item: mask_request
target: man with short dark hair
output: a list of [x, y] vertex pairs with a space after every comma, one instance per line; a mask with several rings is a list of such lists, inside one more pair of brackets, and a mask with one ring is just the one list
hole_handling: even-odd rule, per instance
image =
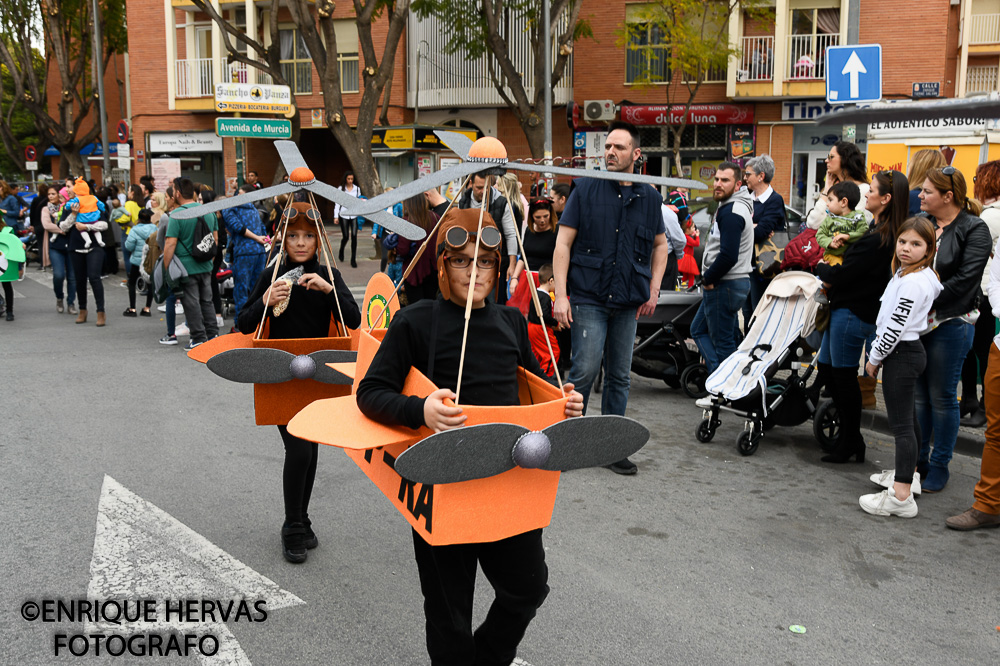
[[254, 190], [258, 190], [263, 188], [263, 185], [259, 181], [259, 177], [256, 171], [251, 170], [247, 172], [246, 183], [250, 185]]
[[749, 192], [741, 187], [740, 166], [724, 161], [718, 168], [714, 177], [713, 197], [719, 204], [705, 243], [702, 274], [703, 299], [691, 325], [691, 334], [704, 358], [709, 373], [713, 372], [738, 346], [738, 315], [749, 294], [754, 246], [753, 201]]
[[[602, 396], [601, 414], [625, 415], [629, 393], [631, 358], [638, 316], [651, 315], [656, 307], [668, 252], [659, 191], [648, 185], [580, 177], [576, 181], [561, 216], [553, 260], [556, 298], [553, 311], [556, 321], [570, 327], [572, 335], [572, 364], [569, 378], [583, 395], [585, 406], [603, 359], [606, 371]], [[605, 163], [608, 171], [631, 174], [640, 155], [638, 130], [630, 124], [617, 122], [610, 125], [605, 144]], [[632, 475], [638, 471], [636, 465], [626, 458], [609, 467], [618, 474]]]
[[[184, 280], [184, 291], [181, 298], [190, 332], [189, 350], [218, 335], [218, 329], [212, 297], [210, 279], [213, 260], [199, 261], [192, 256], [192, 248], [203, 239], [195, 238], [195, 229], [199, 219], [204, 219], [216, 243], [218, 243], [218, 226], [215, 214], [209, 213], [201, 218], [179, 219], [169, 218], [163, 252], [163, 266], [169, 266], [175, 254], [189, 274]], [[194, 184], [189, 178], [175, 179], [175, 198], [182, 209], [196, 207]]]

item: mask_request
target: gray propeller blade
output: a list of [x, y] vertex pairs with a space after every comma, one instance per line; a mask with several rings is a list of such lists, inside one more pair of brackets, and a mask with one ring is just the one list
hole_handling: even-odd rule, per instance
[[654, 176], [639, 174], [623, 173], [530, 164], [518, 162], [508, 162], [505, 166], [509, 169], [542, 173], [550, 173], [574, 177], [587, 177], [639, 183], [646, 183], [657, 186], [676, 187], [682, 187], [692, 189], [709, 189], [707, 185], [699, 181], [690, 179]]
[[435, 130], [434, 134], [440, 139], [443, 144], [465, 161], [467, 160], [470, 149], [474, 142], [465, 135], [460, 133], [441, 130]]
[[287, 174], [291, 174], [296, 168], [304, 167], [309, 169], [297, 146], [293, 141], [287, 140], [275, 140], [274, 144]]
[[428, 484], [450, 483], [490, 477], [502, 473], [515, 467], [511, 452], [513, 445], [521, 435], [529, 431], [525, 428], [514, 424], [495, 423], [461, 427], [434, 434], [412, 446], [398, 456], [394, 464], [395, 471], [410, 481]]
[[245, 204], [265, 199], [282, 194], [290, 194], [300, 188], [289, 183], [283, 183], [274, 186], [228, 198], [217, 200], [210, 203], [189, 208], [176, 209], [168, 214], [172, 219], [189, 219]]
[[316, 364], [315, 374], [312, 378], [319, 382], [330, 384], [353, 385], [353, 379], [336, 370], [327, 366], [328, 363], [342, 363], [357, 362], [357, 351], [335, 350], [322, 350], [309, 354]]
[[373, 212], [385, 209], [397, 203], [455, 180], [461, 179], [468, 175], [497, 166], [489, 163], [463, 162], [464, 163], [443, 169], [406, 184], [389, 192], [377, 196], [371, 199], [358, 201], [350, 207], [351, 213], [366, 217]]
[[1000, 100], [991, 95], [990, 97], [947, 99], [930, 102], [912, 102], [904, 101], [892, 103], [876, 103], [866, 107], [848, 108], [825, 115], [815, 122], [819, 125], [869, 123], [905, 120], [923, 120], [945, 118], [979, 118], [992, 119], [1000, 117]]
[[552, 471], [565, 471], [582, 468], [604, 466], [623, 459], [641, 449], [649, 439], [650, 433], [643, 425], [626, 417], [614, 415], [604, 415], [566, 419], [552, 425], [541, 431], [550, 439], [551, 451], [548, 460], [538, 467]]
[[212, 372], [225, 379], [241, 383], [257, 383], [264, 384], [285, 382], [294, 378], [290, 365], [295, 356], [282, 350], [267, 348], [242, 348], [228, 350], [218, 354], [208, 360], [206, 365]]
[[[319, 181], [302, 187], [318, 195], [341, 205], [351, 214], [362, 216], [407, 239], [415, 241], [423, 239], [427, 234], [423, 229], [385, 211], [385, 207], [376, 209], [370, 212], [364, 212], [359, 209], [370, 200], [359, 199], [346, 193], [342, 190]], [[405, 188], [400, 188], [389, 193], [393, 194]], [[389, 206], [397, 202], [393, 201]]]

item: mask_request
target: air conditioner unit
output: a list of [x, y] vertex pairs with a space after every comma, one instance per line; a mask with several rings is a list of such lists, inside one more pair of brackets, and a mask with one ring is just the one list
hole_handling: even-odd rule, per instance
[[583, 107], [585, 120], [589, 122], [604, 121], [614, 120], [615, 114], [615, 105], [613, 100], [585, 100]]

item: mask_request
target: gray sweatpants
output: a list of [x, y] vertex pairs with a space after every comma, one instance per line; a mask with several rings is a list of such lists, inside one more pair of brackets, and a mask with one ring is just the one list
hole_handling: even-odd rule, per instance
[[187, 323], [190, 333], [190, 340], [196, 343], [201, 343], [217, 336], [219, 332], [212, 297], [210, 282], [210, 272], [193, 275], [189, 275], [185, 280], [182, 302]]

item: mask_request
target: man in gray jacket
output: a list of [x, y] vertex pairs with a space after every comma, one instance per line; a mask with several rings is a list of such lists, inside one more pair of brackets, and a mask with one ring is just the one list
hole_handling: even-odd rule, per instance
[[722, 162], [715, 173], [713, 197], [719, 204], [705, 246], [702, 269], [703, 299], [692, 323], [691, 334], [705, 360], [709, 372], [713, 372], [739, 345], [738, 315], [749, 294], [754, 246], [753, 199], [747, 191], [741, 188], [740, 167], [730, 162]]

